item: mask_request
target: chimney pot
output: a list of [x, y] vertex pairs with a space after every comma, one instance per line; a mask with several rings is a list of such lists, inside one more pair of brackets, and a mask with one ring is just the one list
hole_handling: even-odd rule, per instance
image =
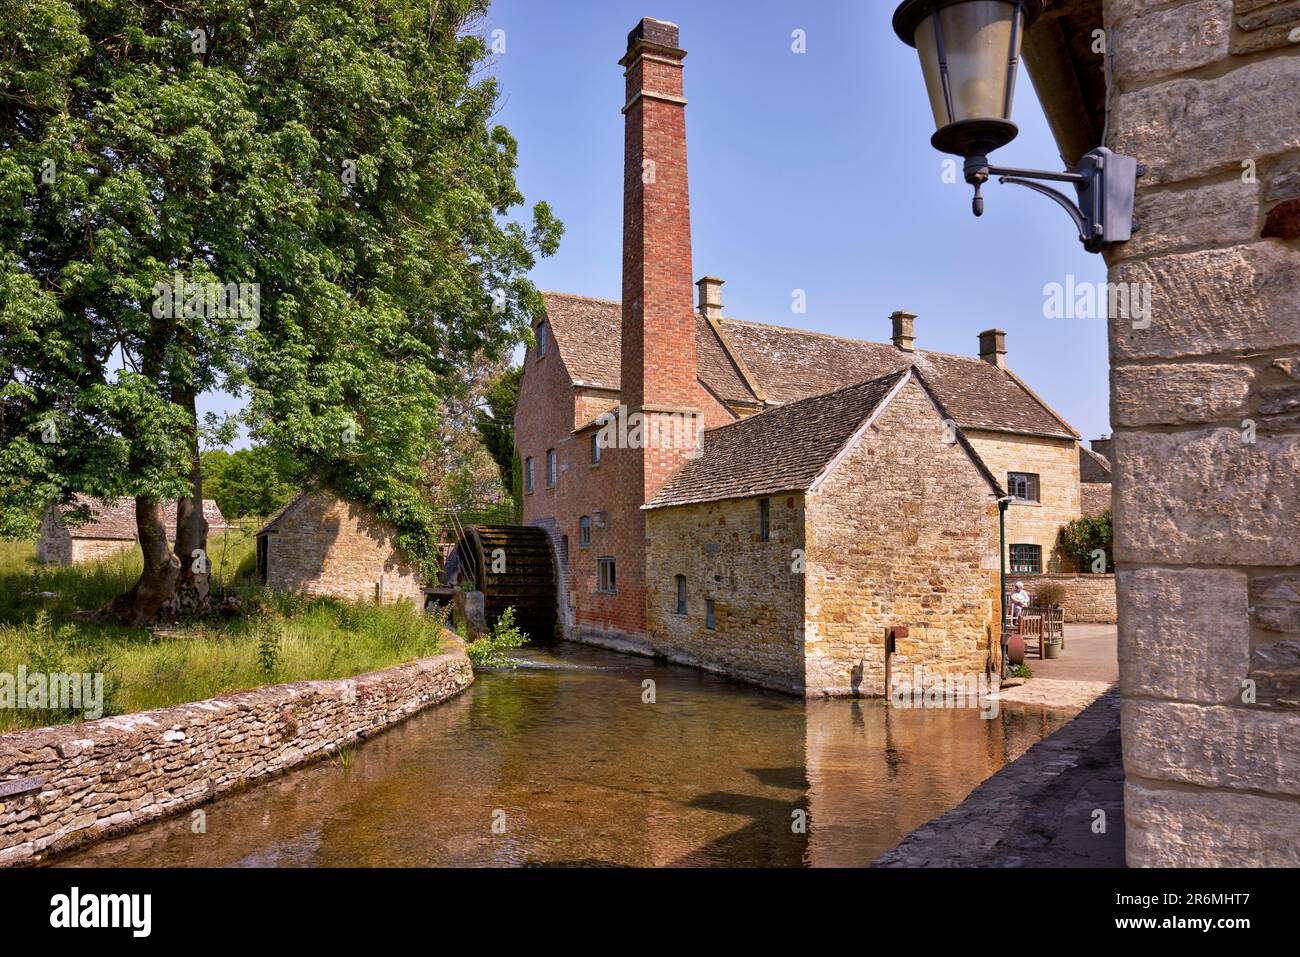
[[1006, 369], [1006, 334], [1004, 330], [996, 329], [991, 329], [979, 333], [980, 359], [1000, 369]]
[[711, 276], [704, 276], [696, 282], [698, 289], [698, 311], [708, 319], [722, 319], [722, 288], [724, 280]]
[[892, 323], [892, 341], [894, 346], [902, 352], [914, 352], [914, 321], [917, 315], [904, 311], [896, 311], [890, 315]]

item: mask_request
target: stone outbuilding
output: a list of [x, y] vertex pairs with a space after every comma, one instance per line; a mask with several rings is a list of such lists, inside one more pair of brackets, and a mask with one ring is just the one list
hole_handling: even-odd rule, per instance
[[424, 600], [423, 584], [416, 569], [398, 552], [394, 527], [379, 521], [367, 507], [322, 493], [305, 491], [299, 492], [258, 531], [256, 539], [257, 576], [274, 590], [389, 603], [407, 599], [422, 608]]
[[966, 438], [944, 426], [951, 417], [914, 367], [707, 431], [700, 456], [690, 461], [647, 506], [648, 638], [655, 654], [787, 692], [808, 695], [886, 694], [886, 631], [906, 625], [909, 634], [896, 642], [891, 668], [978, 676], [996, 667], [995, 624], [999, 617], [998, 501], [1005, 493]]
[[[134, 498], [125, 497], [102, 502], [79, 494], [70, 505], [50, 507], [43, 520], [36, 547], [38, 561], [46, 564], [71, 565], [102, 559], [135, 547], [138, 541]], [[204, 499], [203, 512], [211, 532], [230, 528], [214, 500]], [[63, 521], [66, 512], [88, 506], [93, 519], [84, 525], [70, 526]], [[169, 539], [174, 537], [176, 529], [176, 504], [173, 500], [164, 506], [164, 522]]]

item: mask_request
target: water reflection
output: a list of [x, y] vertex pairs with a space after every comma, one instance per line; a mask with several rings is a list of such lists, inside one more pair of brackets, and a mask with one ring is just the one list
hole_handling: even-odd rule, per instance
[[[89, 848], [56, 863], [107, 866], [371, 866], [497, 865], [778, 866], [866, 864], [917, 826], [960, 802], [975, 785], [1067, 720], [1068, 713], [1004, 709], [996, 720], [982, 720], [976, 711], [899, 711], [872, 700], [799, 702], [683, 668], [570, 644], [528, 652], [530, 668], [481, 675], [468, 692], [359, 747], [349, 767], [335, 761], [316, 765], [206, 805], [206, 833], [193, 834], [189, 814]], [[656, 681], [656, 704], [642, 703], [642, 681]]]

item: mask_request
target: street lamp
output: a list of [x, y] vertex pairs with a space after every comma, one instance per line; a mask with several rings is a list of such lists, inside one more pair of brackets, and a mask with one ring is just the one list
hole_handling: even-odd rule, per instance
[[[1131, 217], [1136, 178], [1142, 172], [1133, 158], [1117, 154], [1102, 145], [1084, 155], [1075, 169], [1060, 173], [990, 166], [987, 154], [1013, 140], [1019, 131], [1010, 119], [1023, 32], [1043, 13], [1043, 0], [905, 0], [894, 13], [893, 26], [902, 41], [917, 49], [937, 129], [930, 141], [937, 150], [964, 157], [964, 179], [975, 188], [971, 207], [976, 216], [983, 214], [982, 184], [995, 174], [1001, 182], [1026, 186], [1054, 200], [1070, 214], [1086, 249], [1096, 253], [1109, 244], [1128, 240], [1136, 226]], [[1064, 194], [1032, 180], [1072, 183], [1078, 194], [1077, 204]]]

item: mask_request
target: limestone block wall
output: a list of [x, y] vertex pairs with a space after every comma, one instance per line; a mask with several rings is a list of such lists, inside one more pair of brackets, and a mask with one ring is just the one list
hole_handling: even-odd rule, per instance
[[973, 446], [1000, 483], [1005, 486], [1008, 472], [1027, 472], [1039, 475], [1039, 503], [1013, 502], [1008, 508], [1006, 518], [1006, 539], [1010, 569], [1009, 549], [1011, 544], [1035, 544], [1041, 547], [1043, 573], [1054, 560], [1062, 570], [1070, 570], [1069, 561], [1059, 549], [1058, 542], [1061, 527], [1082, 514], [1077, 441], [1008, 434], [967, 429], [965, 433]]
[[1095, 518], [1112, 509], [1112, 487], [1110, 483], [1085, 483], [1080, 483], [1081, 499], [1081, 515]]
[[310, 495], [282, 517], [268, 534], [267, 584], [276, 590], [315, 595], [330, 595], [349, 600], [373, 601], [379, 596], [381, 576], [384, 603], [391, 603], [405, 599], [422, 608], [423, 598], [422, 584], [415, 569], [406, 563], [396, 547], [394, 529], [379, 522], [363, 505], [343, 502], [331, 496]]
[[1058, 584], [1065, 590], [1065, 598], [1061, 603], [1066, 623], [1085, 623], [1114, 624], [1117, 620], [1115, 578], [1114, 574], [1061, 574], [1036, 576], [1025, 581], [1027, 591], [1036, 596], [1041, 587], [1048, 583]]
[[1115, 518], [1128, 863], [1137, 866], [1296, 865], [1300, 841], [1300, 487], [1300, 173], [1300, 6], [1278, 0], [1187, 0], [1156, 5], [1146, 0], [1107, 0], [1103, 9], [1114, 56], [1108, 145], [1148, 166], [1135, 202], [1141, 233], [1108, 254], [1111, 281], [1147, 284], [1153, 308], [1148, 328], [1112, 317], [1110, 331]]
[[[671, 660], [738, 677], [758, 685], [797, 694], [804, 692], [803, 653], [804, 575], [794, 561], [796, 549], [804, 548], [804, 506], [801, 492], [771, 496], [769, 541], [759, 541], [759, 499], [741, 499], [657, 509], [647, 511], [647, 618], [651, 650]], [[687, 615], [678, 615], [676, 575], [686, 576], [688, 593]], [[715, 603], [715, 629], [706, 628], [706, 601]]]
[[999, 614], [997, 512], [993, 491], [959, 444], [945, 444], [942, 419], [914, 379], [906, 385], [815, 491], [808, 493], [806, 508], [807, 567], [805, 656], [806, 694], [885, 694], [884, 645], [886, 627], [907, 624], [911, 634], [898, 642], [893, 665], [896, 671], [920, 665], [933, 672], [982, 674], [990, 657], [990, 629]]
[[443, 654], [352, 678], [277, 685], [179, 706], [80, 723], [22, 731], [0, 736], [0, 818], [0, 866], [32, 864], [69, 849], [199, 805], [219, 795], [331, 753], [343, 744], [367, 737], [463, 690], [473, 681], [472, 668], [460, 640], [448, 632]]

